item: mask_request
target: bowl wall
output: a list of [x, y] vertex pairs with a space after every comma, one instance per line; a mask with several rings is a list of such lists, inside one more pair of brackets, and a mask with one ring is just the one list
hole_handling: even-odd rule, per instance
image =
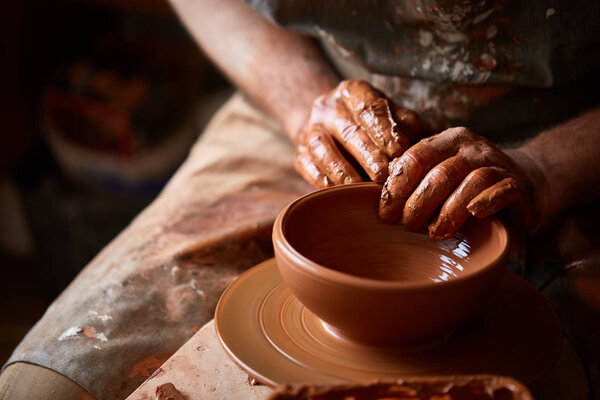
[[273, 233], [275, 256], [280, 272], [294, 294], [306, 307], [334, 328], [343, 336], [356, 340], [379, 344], [425, 342], [446, 334], [479, 309], [492, 290], [499, 282], [506, 268], [508, 237], [505, 227], [496, 219], [490, 218], [483, 220], [471, 219], [454, 239], [438, 243], [429, 239], [426, 234], [406, 231], [402, 226], [386, 224], [380, 221], [377, 215], [377, 206], [381, 187], [371, 182], [330, 188], [315, 192], [297, 200], [284, 209], [276, 220]]

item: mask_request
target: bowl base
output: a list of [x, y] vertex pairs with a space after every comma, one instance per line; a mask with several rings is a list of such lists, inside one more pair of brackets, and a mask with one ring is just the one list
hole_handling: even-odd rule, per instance
[[338, 329], [315, 316], [322, 326], [324, 331], [332, 337], [338, 340], [357, 344], [364, 346], [375, 348], [391, 350], [398, 353], [410, 353], [419, 352], [432, 349], [445, 343], [451, 336], [454, 331], [454, 329], [442, 334], [407, 342], [406, 341], [400, 342], [390, 341], [383, 344], [378, 343], [376, 344], [347, 335]]
[[374, 347], [347, 340], [331, 330], [295, 298], [279, 273], [276, 263], [271, 259], [249, 270], [228, 287], [220, 299], [215, 315], [215, 327], [220, 340], [229, 356], [252, 377], [268, 385], [312, 381], [316, 382], [367, 381], [378, 379], [396, 379], [403, 376], [429, 376], [489, 373], [512, 376], [528, 384], [544, 374], [554, 363], [561, 348], [562, 334], [558, 320], [549, 302], [530, 285], [511, 274], [507, 274], [489, 301], [480, 312], [458, 327], [440, 343], [429, 348], [411, 347], [409, 352], [389, 347]]

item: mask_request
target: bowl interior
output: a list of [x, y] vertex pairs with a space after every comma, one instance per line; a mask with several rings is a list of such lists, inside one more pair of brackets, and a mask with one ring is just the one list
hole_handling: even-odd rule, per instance
[[374, 184], [358, 184], [335, 187], [313, 193], [292, 204], [282, 220], [283, 235], [291, 246], [305, 258], [324, 267], [363, 278], [382, 281], [417, 282], [442, 282], [476, 272], [487, 267], [502, 255], [508, 243], [508, 236], [503, 226], [498, 220], [491, 218], [479, 220], [472, 217], [453, 239], [442, 241], [432, 241], [424, 232], [409, 232], [400, 224], [385, 224], [378, 218], [377, 210], [381, 186]]

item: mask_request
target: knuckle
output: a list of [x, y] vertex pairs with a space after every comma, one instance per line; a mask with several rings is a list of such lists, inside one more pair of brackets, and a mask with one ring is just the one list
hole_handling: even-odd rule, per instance
[[417, 143], [407, 150], [408, 151], [414, 151], [415, 148], [423, 146], [428, 146], [434, 141], [436, 137], [443, 134], [443, 131], [442, 133], [424, 138], [418, 141]]
[[296, 157], [299, 158], [307, 153], [307, 149], [306, 145], [302, 144], [301, 144], [297, 146], [296, 151]]
[[344, 126], [340, 131], [341, 137], [345, 140], [352, 138], [354, 140], [359, 140], [360, 142], [364, 142], [357, 134], [357, 132], [359, 128], [356, 124], [349, 123]]
[[313, 104], [313, 108], [320, 109], [326, 108], [329, 104], [330, 102], [329, 95], [325, 94], [323, 94], [316, 98]]
[[457, 127], [453, 127], [448, 129], [444, 131], [439, 134], [440, 135], [451, 137], [461, 142], [466, 141], [470, 141], [474, 139], [475, 135], [469, 128], [462, 126]]
[[339, 87], [342, 87], [348, 89], [348, 88], [352, 88], [363, 89], [370, 86], [368, 83], [363, 80], [357, 79], [346, 79], [348, 80], [343, 80], [339, 85]]
[[457, 168], [458, 166], [456, 162], [451, 163], [445, 163], [439, 164], [432, 169], [427, 175], [425, 179], [422, 184], [430, 185], [431, 181], [435, 181], [439, 183], [452, 181], [453, 177], [457, 174]]
[[347, 88], [353, 81], [348, 79], [347, 80], [343, 80], [337, 85], [337, 89], [342, 90]]
[[419, 116], [413, 111], [405, 108], [401, 108], [395, 112], [395, 116], [400, 124], [411, 129], [411, 134], [419, 134], [421, 126]]
[[498, 174], [494, 169], [487, 167], [482, 167], [475, 170], [468, 174], [468, 175], [465, 179], [466, 182], [472, 182], [474, 183], [479, 182], [483, 183], [490, 182], [499, 178]]
[[350, 87], [353, 81], [349, 80], [342, 80], [336, 87], [332, 92], [333, 96], [333, 97], [338, 98], [348, 94], [349, 90]]

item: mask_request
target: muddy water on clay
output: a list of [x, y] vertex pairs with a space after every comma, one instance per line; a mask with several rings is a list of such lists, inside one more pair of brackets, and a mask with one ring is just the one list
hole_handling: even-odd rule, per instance
[[[459, 234], [457, 238], [438, 243], [433, 241], [424, 233], [409, 232], [401, 226], [385, 225], [371, 228], [379, 231], [378, 236], [364, 232], [354, 232], [350, 229], [346, 229], [342, 226], [331, 226], [331, 234], [339, 237], [337, 242], [317, 239], [321, 235], [315, 235], [304, 243], [307, 247], [298, 250], [312, 261], [339, 271], [369, 279], [403, 281], [445, 281], [455, 278], [468, 268], [471, 245], [464, 235]], [[379, 234], [385, 235], [380, 239]]]
[[462, 274], [472, 272], [480, 268], [499, 255], [501, 238], [497, 237], [489, 224], [478, 224], [476, 234], [474, 224], [467, 224], [462, 232], [458, 232], [454, 238], [444, 241], [432, 241], [425, 232], [410, 232], [402, 226], [383, 223], [377, 216], [377, 191], [356, 191], [354, 199], [335, 193], [323, 198], [317, 207], [308, 202], [301, 204], [289, 214], [284, 227], [285, 234], [292, 246], [301, 254], [310, 260], [319, 264], [338, 271], [370, 279], [415, 282], [423, 281], [438, 282], [451, 280]]

